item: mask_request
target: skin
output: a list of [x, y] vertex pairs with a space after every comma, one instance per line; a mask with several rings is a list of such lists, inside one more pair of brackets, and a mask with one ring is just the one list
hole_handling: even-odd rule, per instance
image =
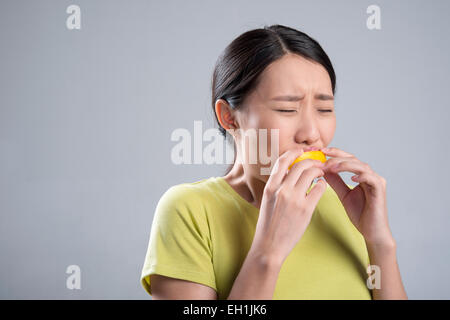
[[[247, 161], [243, 161], [243, 148], [247, 148], [245, 153], [249, 155], [249, 150], [258, 150], [259, 142], [250, 145], [247, 138], [244, 147], [242, 145], [242, 137], [236, 129], [247, 130], [253, 128], [268, 128], [268, 145], [267, 150], [271, 150], [270, 129], [279, 129], [279, 154], [296, 147], [309, 147], [314, 146], [320, 148], [327, 146], [331, 141], [334, 135], [336, 127], [336, 119], [334, 107], [334, 100], [324, 100], [316, 99], [315, 95], [321, 93], [333, 96], [330, 78], [325, 68], [321, 65], [294, 54], [288, 54], [268, 65], [261, 75], [260, 82], [256, 89], [247, 96], [241, 110], [232, 110], [224, 100], [220, 99], [216, 102], [215, 108], [220, 124], [234, 136], [236, 147], [236, 161], [231, 171], [224, 178], [243, 198], [256, 207], [260, 208], [264, 188], [269, 176], [261, 174], [260, 167], [268, 167], [268, 165], [250, 164], [247, 156]], [[304, 96], [300, 101], [274, 101], [270, 99], [281, 95]], [[294, 110], [290, 112], [281, 112], [276, 110]], [[323, 110], [332, 110], [327, 113]], [[231, 133], [230, 129], [236, 130]]]
[[[319, 64], [294, 54], [288, 54], [269, 65], [262, 74], [258, 86], [246, 97], [241, 110], [234, 110], [222, 99], [216, 100], [215, 109], [220, 124], [233, 135], [236, 147], [236, 160], [231, 171], [223, 177], [240, 196], [259, 209], [261, 205], [265, 187], [269, 179], [269, 175], [262, 175], [260, 169], [263, 165], [258, 163], [250, 164], [248, 158], [243, 156], [253, 150], [259, 151], [259, 139], [255, 141], [244, 139], [241, 133], [235, 129], [247, 130], [252, 129], [268, 129], [270, 137], [270, 129], [279, 129], [279, 155], [296, 148], [316, 147], [324, 152], [326, 156], [331, 157], [322, 167], [325, 180], [335, 191], [342, 203], [351, 221], [364, 237], [372, 265], [378, 265], [381, 270], [381, 288], [372, 289], [373, 299], [408, 299], [401, 280], [396, 255], [396, 244], [389, 227], [386, 200], [386, 180], [375, 172], [369, 165], [350, 153], [334, 147], [326, 148], [333, 138], [336, 127], [336, 119], [333, 99], [317, 99], [318, 94], [333, 96], [330, 78], [325, 68]], [[360, 183], [351, 190], [337, 173], [345, 171], [355, 173], [351, 180]], [[299, 101], [273, 101], [274, 97], [283, 95], [303, 96]], [[267, 150], [271, 150], [269, 136]], [[282, 112], [278, 110], [293, 110], [290, 112]]]
[[[331, 82], [327, 72], [321, 65], [293, 54], [288, 54], [268, 66], [262, 74], [259, 85], [245, 100], [243, 110], [232, 110], [224, 100], [218, 99], [214, 107], [221, 126], [233, 135], [236, 146], [236, 160], [232, 169], [224, 178], [234, 190], [255, 207], [260, 208], [265, 187], [268, 183], [269, 175], [262, 175], [260, 169], [268, 165], [250, 164], [243, 157], [243, 147], [247, 152], [259, 145], [258, 140], [254, 146], [250, 141], [242, 147], [242, 137], [237, 129], [265, 128], [269, 129], [279, 129], [279, 155], [291, 149], [314, 146], [320, 149], [329, 145], [334, 135], [336, 124], [333, 100], [323, 100], [314, 98], [317, 93], [332, 95]], [[386, 180], [373, 171], [368, 164], [363, 162], [350, 153], [337, 148], [321, 149], [330, 158], [322, 168], [327, 183], [335, 190], [352, 222], [365, 238], [371, 263], [381, 268], [381, 288], [372, 290], [373, 299], [407, 299], [406, 293], [403, 287], [396, 258], [396, 245], [389, 228], [387, 217], [386, 194]], [[212, 288], [198, 283], [157, 275], [151, 275], [153, 300], [166, 299], [217, 299], [217, 294]], [[244, 278], [248, 278], [255, 275], [257, 280], [263, 278], [273, 285], [267, 291], [270, 296], [273, 292], [273, 287], [276, 282], [277, 272], [260, 275], [255, 265], [251, 265]], [[351, 178], [360, 185], [350, 190], [337, 173], [347, 171], [357, 174], [359, 178]], [[273, 97], [282, 95], [305, 95], [300, 101], [270, 101]], [[284, 113], [279, 110], [295, 110], [290, 113]], [[269, 138], [267, 150], [272, 150]], [[337, 164], [341, 164], [340, 168], [332, 168]], [[264, 291], [265, 287], [260, 287], [257, 291]], [[319, 110], [332, 110], [332, 112], [323, 112]], [[275, 164], [271, 163], [270, 168]]]

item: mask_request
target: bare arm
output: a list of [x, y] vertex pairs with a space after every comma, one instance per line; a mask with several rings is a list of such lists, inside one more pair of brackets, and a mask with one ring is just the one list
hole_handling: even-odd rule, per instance
[[236, 278], [227, 300], [272, 300], [275, 289], [277, 280], [282, 264], [282, 263], [277, 260], [266, 255], [254, 253], [250, 249], [250, 251], [241, 268], [240, 272]]
[[[265, 256], [256, 254], [249, 252], [234, 283], [231, 291], [227, 299], [230, 300], [238, 300], [259, 299], [270, 300], [272, 299], [281, 265], [274, 259], [265, 258]], [[164, 276], [156, 274], [150, 276], [151, 280], [152, 298], [154, 300], [217, 300], [218, 298], [217, 292], [213, 288], [198, 283]]]
[[199, 283], [163, 276], [158, 274], [150, 275], [151, 280], [152, 298], [154, 300], [216, 300], [218, 299], [216, 291], [210, 287]]
[[397, 261], [396, 254], [396, 245], [380, 246], [372, 245], [368, 244], [367, 246], [371, 265], [377, 265], [380, 269], [380, 275], [381, 285], [378, 290], [375, 286], [372, 290], [373, 300], [386, 300], [390, 299], [393, 300], [408, 299], [406, 292], [403, 286]]
[[[310, 222], [314, 209], [326, 189], [326, 182], [320, 181], [307, 193], [315, 177], [323, 176], [324, 172], [319, 168], [324, 166], [319, 160], [307, 159], [295, 163], [289, 171], [288, 166], [299, 156], [303, 153], [303, 148], [295, 148], [287, 151], [278, 158], [264, 189], [264, 193], [252, 246], [249, 251], [227, 299], [234, 300], [262, 299], [267, 300], [272, 299], [280, 270], [285, 259], [302, 236]], [[199, 296], [205, 299], [214, 299], [214, 296], [210, 290], [192, 282], [183, 283], [175, 279], [173, 285], [169, 286], [169, 279], [152, 283], [152, 294], [158, 298], [173, 299], [180, 297], [186, 299], [192, 299]], [[292, 194], [300, 195], [293, 201]], [[201, 295], [196, 291], [201, 289]]]

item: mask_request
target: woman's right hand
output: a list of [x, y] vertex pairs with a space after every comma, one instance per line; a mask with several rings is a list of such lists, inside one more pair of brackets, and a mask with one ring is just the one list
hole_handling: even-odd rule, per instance
[[308, 159], [295, 163], [287, 173], [289, 165], [299, 156], [303, 153], [303, 149], [288, 150], [279, 157], [272, 168], [271, 174], [265, 186], [253, 242], [250, 251], [265, 259], [269, 259], [274, 263], [282, 264], [300, 239], [308, 226], [315, 208], [327, 186], [325, 180], [318, 180], [317, 184], [306, 194], [315, 179], [324, 176], [323, 163], [318, 160]]

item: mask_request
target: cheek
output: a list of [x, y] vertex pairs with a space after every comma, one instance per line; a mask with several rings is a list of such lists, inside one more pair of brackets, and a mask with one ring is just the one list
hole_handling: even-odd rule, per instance
[[281, 154], [289, 145], [292, 140], [292, 137], [295, 133], [296, 128], [294, 126], [290, 127], [290, 123], [286, 121], [280, 121], [279, 117], [272, 116], [267, 119], [263, 119], [266, 121], [261, 122], [259, 128], [266, 128], [267, 130], [266, 134], [261, 133], [266, 139], [266, 143], [269, 154], [272, 149], [276, 149], [272, 144], [278, 144], [278, 153]]
[[285, 126], [285, 127], [280, 128], [279, 133], [279, 153], [280, 155], [285, 152], [288, 148], [292, 146], [292, 138], [295, 134], [295, 130], [290, 129], [290, 128]]
[[331, 119], [325, 120], [321, 122], [320, 127], [319, 129], [322, 141], [327, 145], [333, 138], [335, 133], [336, 127], [336, 118], [334, 117]]
[[[275, 131], [278, 131], [279, 140], [282, 141], [281, 135], [284, 134], [280, 128], [283, 126], [278, 122], [276, 117], [271, 116], [270, 113], [260, 113], [255, 113], [251, 115], [246, 118], [246, 124], [247, 128], [251, 129], [255, 129], [255, 132], [258, 143], [257, 146], [261, 146], [259, 142], [261, 137], [264, 137], [265, 143], [264, 143], [268, 148], [270, 150], [271, 143], [277, 141]], [[260, 129], [267, 129], [264, 131], [260, 131]], [[277, 129], [279, 130], [272, 130]]]
[[271, 128], [272, 126], [271, 119], [267, 113], [261, 112], [252, 112], [247, 114], [245, 118], [246, 126], [249, 128]]

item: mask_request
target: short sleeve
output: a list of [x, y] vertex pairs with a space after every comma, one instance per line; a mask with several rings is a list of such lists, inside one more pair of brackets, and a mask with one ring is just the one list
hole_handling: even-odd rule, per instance
[[209, 227], [201, 195], [196, 192], [195, 188], [181, 184], [169, 188], [158, 201], [152, 223], [147, 251], [141, 275], [141, 284], [151, 296], [150, 275], [155, 274], [195, 282], [209, 286], [217, 291], [212, 258], [212, 248]]

